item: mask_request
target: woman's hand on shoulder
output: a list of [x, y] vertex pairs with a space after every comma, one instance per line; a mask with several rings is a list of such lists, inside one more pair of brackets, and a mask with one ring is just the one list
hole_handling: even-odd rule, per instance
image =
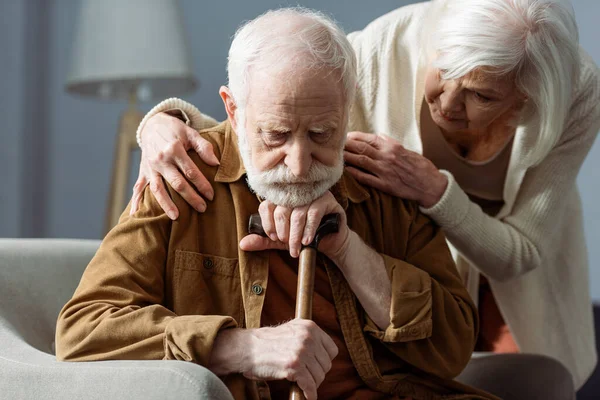
[[159, 113], [149, 119], [144, 126], [141, 133], [142, 139], [141, 147], [142, 151], [139, 175], [133, 189], [132, 205], [130, 215], [137, 211], [141, 197], [146, 185], [150, 184], [151, 190], [161, 207], [172, 220], [177, 219], [179, 211], [168, 194], [161, 177], [165, 179], [193, 208], [200, 212], [204, 212], [206, 208], [206, 203], [202, 196], [206, 199], [212, 200], [214, 192], [210, 184], [188, 155], [186, 151], [193, 149], [197, 152], [202, 160], [209, 165], [218, 165], [219, 161], [214, 154], [212, 144], [200, 136], [196, 130], [188, 126], [182, 120], [164, 113]]
[[410, 200], [415, 200], [422, 206], [428, 208], [438, 203], [447, 188], [447, 177], [439, 171], [431, 161], [419, 154], [406, 149], [395, 139], [385, 136], [360, 132], [349, 132], [345, 148], [344, 156], [348, 170], [354, 177], [359, 182], [395, 196]]

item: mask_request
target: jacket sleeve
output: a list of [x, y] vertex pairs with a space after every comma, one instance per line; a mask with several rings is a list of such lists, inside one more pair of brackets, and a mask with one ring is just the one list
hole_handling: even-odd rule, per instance
[[392, 296], [389, 327], [381, 331], [367, 315], [365, 331], [382, 342], [395, 354], [411, 365], [430, 374], [444, 378], [453, 378], [462, 371], [470, 359], [475, 343], [478, 331], [478, 320], [476, 308], [461, 280], [447, 245], [444, 234], [434, 222], [419, 212], [414, 205], [413, 217], [408, 230], [408, 240], [405, 256], [396, 258], [382, 254], [388, 275], [392, 285]]
[[[178, 316], [165, 306], [165, 278], [171, 222], [147, 187], [142, 198], [139, 209], [133, 216], [129, 216], [129, 205], [123, 213], [117, 226], [109, 232], [96, 254], [86, 269], [72, 298], [63, 308], [58, 317], [56, 333], [56, 355], [58, 360], [71, 361], [84, 361], [126, 359], [169, 359], [191, 361], [207, 367], [214, 340], [221, 329], [237, 326], [234, 319], [227, 316], [206, 315]], [[178, 207], [190, 206], [181, 201]]]

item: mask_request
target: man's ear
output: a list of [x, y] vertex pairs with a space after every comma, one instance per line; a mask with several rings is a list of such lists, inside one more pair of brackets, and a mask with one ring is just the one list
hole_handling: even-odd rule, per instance
[[237, 130], [237, 122], [235, 117], [238, 109], [235, 101], [229, 88], [225, 86], [221, 86], [219, 92], [224, 104], [228, 117], [230, 123], [235, 132]]

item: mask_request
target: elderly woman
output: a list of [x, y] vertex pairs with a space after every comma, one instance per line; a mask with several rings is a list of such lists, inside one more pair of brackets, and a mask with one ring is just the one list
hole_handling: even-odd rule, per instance
[[[414, 201], [444, 229], [467, 288], [478, 304], [482, 323], [476, 352], [508, 353], [475, 357], [459, 379], [507, 398], [574, 398], [574, 391], [581, 387], [597, 364], [581, 207], [575, 179], [600, 127], [600, 72], [589, 56], [579, 47], [577, 28], [570, 3], [557, 0], [436, 0], [397, 9], [348, 36], [358, 56], [359, 89], [353, 108], [345, 155], [348, 168], [359, 182]], [[182, 100], [170, 99], [156, 106], [141, 123], [138, 135], [143, 152], [140, 176], [134, 190], [133, 205], [138, 201], [143, 187], [149, 182], [158, 201], [173, 219], [178, 215], [161, 182], [161, 175], [201, 213], [207, 205], [191, 185], [210, 201], [213, 192], [185, 153], [193, 147], [207, 164], [217, 163], [209, 144], [201, 139], [195, 129], [210, 126], [216, 122]]]

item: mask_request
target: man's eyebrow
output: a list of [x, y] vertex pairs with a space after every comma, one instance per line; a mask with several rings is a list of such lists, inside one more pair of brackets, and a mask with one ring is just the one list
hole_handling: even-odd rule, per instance
[[323, 123], [317, 123], [310, 125], [310, 130], [318, 132], [324, 132], [329, 130], [333, 130], [337, 129], [338, 125], [337, 123], [333, 122], [327, 122]]
[[283, 124], [281, 124], [270, 122], [258, 122], [257, 125], [261, 130], [265, 131], [281, 133], [290, 131], [290, 128]]

